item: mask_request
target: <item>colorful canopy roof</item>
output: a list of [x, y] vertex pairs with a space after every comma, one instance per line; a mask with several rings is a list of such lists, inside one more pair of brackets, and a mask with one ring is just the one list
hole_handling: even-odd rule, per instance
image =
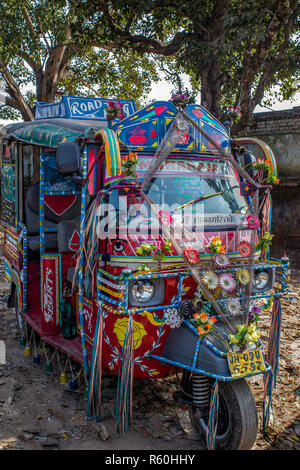
[[[132, 150], [139, 150], [156, 151], [163, 140], [168, 129], [177, 113], [177, 109], [171, 102], [160, 101], [147, 106], [118, 122], [114, 122], [112, 128], [115, 132], [120, 144]], [[73, 141], [80, 136], [84, 137], [98, 132], [102, 129], [110, 127], [109, 121], [101, 119], [97, 120], [90, 119], [56, 118], [52, 117], [47, 119], [38, 119], [34, 121], [7, 125], [1, 130], [2, 134], [13, 137], [21, 141], [47, 147], [55, 148], [62, 142]], [[229, 150], [230, 137], [225, 127], [200, 105], [190, 105], [185, 108], [185, 112], [225, 150]], [[189, 151], [199, 153], [218, 153], [215, 148], [194, 126], [190, 125], [189, 129], [176, 146], [175, 151]]]
[[0, 132], [3, 136], [16, 138], [18, 140], [28, 143], [52, 148], [56, 148], [59, 143], [69, 141], [74, 141], [77, 137], [92, 134], [102, 128], [107, 127], [107, 122], [102, 122], [90, 120], [89, 121], [85, 120], [84, 121], [61, 118], [53, 118], [49, 119], [10, 124], [3, 127]]

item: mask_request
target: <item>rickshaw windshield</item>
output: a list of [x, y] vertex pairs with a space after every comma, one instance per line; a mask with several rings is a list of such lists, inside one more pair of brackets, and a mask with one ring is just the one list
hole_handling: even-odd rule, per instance
[[[229, 163], [215, 159], [194, 159], [168, 158], [161, 166], [145, 189], [150, 199], [163, 210], [173, 214], [179, 220], [183, 213], [191, 212], [193, 218], [197, 217], [198, 223], [205, 226], [236, 226], [240, 224], [241, 220], [247, 209], [246, 200], [241, 196], [239, 182]], [[109, 202], [117, 211], [119, 216], [120, 196], [126, 197], [126, 202], [122, 204], [127, 207], [127, 221], [123, 217], [119, 217], [118, 225], [122, 226], [133, 218], [139, 218], [142, 226], [151, 216], [149, 207], [139, 194], [133, 191], [131, 195], [122, 189], [118, 188], [110, 193]], [[149, 158], [140, 157], [137, 167], [138, 182], [142, 183], [149, 164]], [[135, 182], [134, 178], [126, 178], [126, 181]], [[195, 225], [194, 219], [191, 225]]]

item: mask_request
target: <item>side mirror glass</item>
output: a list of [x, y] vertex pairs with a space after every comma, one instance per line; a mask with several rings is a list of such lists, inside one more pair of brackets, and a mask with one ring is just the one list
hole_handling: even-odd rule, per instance
[[56, 152], [56, 156], [57, 168], [58, 172], [64, 175], [67, 174], [79, 173], [80, 169], [80, 163], [81, 153], [79, 145], [75, 142], [65, 142], [58, 145]]

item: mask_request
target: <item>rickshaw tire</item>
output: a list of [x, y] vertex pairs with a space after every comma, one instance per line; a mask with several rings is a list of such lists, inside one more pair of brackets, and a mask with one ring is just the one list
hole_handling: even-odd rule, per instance
[[[231, 382], [223, 382], [219, 381], [219, 404], [221, 399], [226, 405], [228, 412], [228, 423], [227, 430], [221, 435], [217, 433], [215, 443], [215, 450], [250, 450], [254, 444], [256, 439], [258, 427], [258, 420], [256, 404], [250, 388], [245, 379], [239, 379]], [[190, 406], [190, 417], [195, 433], [203, 447], [207, 447], [206, 440], [207, 426], [203, 419], [196, 416], [198, 409], [194, 406]]]

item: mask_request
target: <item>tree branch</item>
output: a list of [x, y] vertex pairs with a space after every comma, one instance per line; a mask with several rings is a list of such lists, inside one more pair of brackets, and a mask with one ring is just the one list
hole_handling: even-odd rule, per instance
[[[10, 95], [12, 105], [14, 102], [14, 108], [19, 110], [21, 112], [22, 116], [25, 121], [29, 121], [34, 119], [33, 113], [30, 107], [24, 99], [19, 87], [16, 82], [9, 70], [6, 64], [0, 59], [0, 72], [2, 76], [6, 83], [8, 91]], [[9, 97], [6, 101], [8, 103], [9, 101]]]
[[101, 7], [104, 15], [112, 31], [116, 36], [117, 38], [113, 44], [116, 47], [120, 45], [127, 48], [126, 43], [127, 41], [133, 49], [142, 50], [147, 53], [154, 53], [166, 56], [170, 56], [176, 54], [180, 48], [187, 33], [184, 31], [176, 33], [169, 44], [163, 44], [156, 39], [147, 37], [141, 34], [133, 35], [129, 33], [128, 29], [123, 30], [121, 27], [116, 24], [110, 13], [107, 3], [102, 1], [98, 1]]

